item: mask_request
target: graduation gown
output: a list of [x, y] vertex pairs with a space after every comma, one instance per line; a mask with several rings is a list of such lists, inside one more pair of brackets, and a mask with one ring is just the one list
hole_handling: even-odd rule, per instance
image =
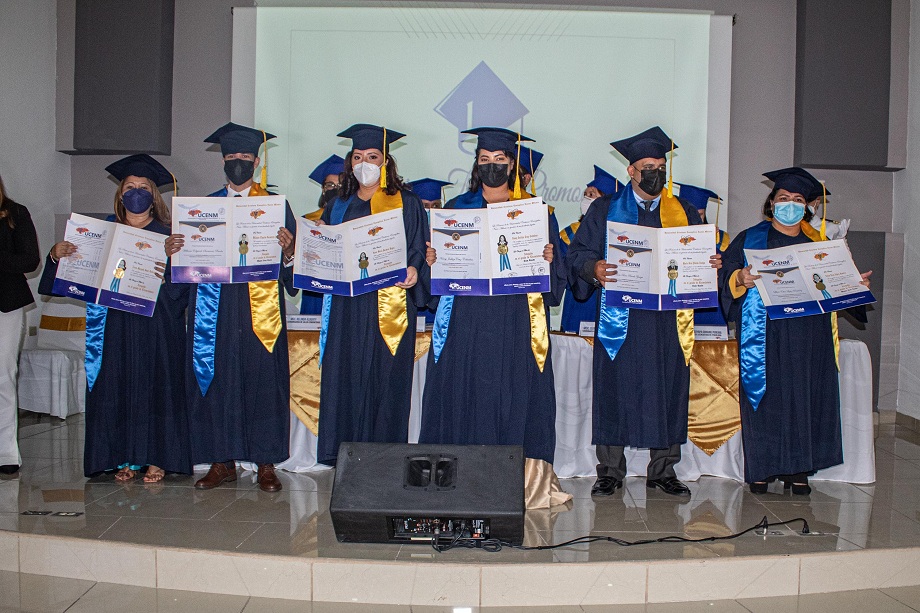
[[[289, 360], [285, 316], [285, 287], [294, 296], [292, 268], [281, 265], [279, 280], [279, 306], [281, 314], [281, 330], [272, 351], [268, 352], [253, 330], [248, 283], [221, 284], [216, 329], [214, 361], [214, 376], [206, 394], [202, 395], [193, 369], [194, 333], [198, 284], [166, 284], [171, 292], [186, 292], [188, 309], [188, 330], [186, 346], [185, 374], [192, 444], [192, 459], [195, 464], [242, 460], [260, 464], [281, 462], [288, 458], [290, 413]], [[286, 204], [285, 227], [296, 236], [296, 226], [291, 208]], [[225, 188], [209, 196], [227, 196]]]
[[[756, 411], [748, 400], [741, 382], [741, 402], [742, 436], [745, 460], [745, 479], [748, 483], [763, 481], [773, 476], [807, 473], [843, 463], [838, 379], [830, 313], [810, 316], [766, 321], [766, 391]], [[736, 300], [730, 290], [729, 279], [735, 271], [745, 266], [743, 252], [747, 230], [737, 236], [723, 255], [723, 267], [720, 271], [721, 304], [728, 320], [734, 321], [741, 337], [742, 307], [746, 293]], [[770, 227], [766, 246], [771, 249], [811, 241], [803, 232], [792, 238]]]
[[[324, 464], [335, 465], [340, 442], [372, 442], [407, 443], [415, 349], [417, 306], [426, 304], [428, 297], [425, 251], [428, 233], [427, 218], [421, 200], [410, 191], [403, 190], [401, 194], [403, 203], [402, 210], [407, 243], [407, 265], [415, 267], [419, 275], [419, 282], [407, 292], [407, 308], [408, 324], [394, 356], [390, 351], [379, 330], [377, 291], [353, 297], [332, 296], [327, 335], [321, 369], [320, 408], [317, 461]], [[361, 200], [356, 194], [349, 199], [343, 222], [371, 215], [370, 202]], [[322, 220], [329, 224], [333, 207], [332, 203], [324, 209]]]
[[[686, 442], [687, 432], [690, 373], [678, 339], [675, 311], [655, 311], [630, 309], [626, 337], [615, 359], [611, 359], [595, 333], [593, 356], [593, 444], [661, 449]], [[570, 286], [576, 299], [585, 300], [591, 298], [595, 291], [593, 267], [597, 261], [605, 258], [605, 245], [607, 237], [607, 218], [612, 196], [605, 196], [592, 203], [569, 247], [566, 263]], [[660, 205], [649, 213], [637, 204], [639, 226], [661, 227]], [[690, 225], [701, 224], [698, 211], [686, 201], [680, 200]]]
[[[154, 465], [171, 472], [191, 474], [192, 470], [188, 417], [185, 393], [185, 374], [178, 362], [186, 339], [185, 315], [186, 303], [183, 297], [170, 294], [163, 286], [159, 293], [153, 316], [149, 317], [109, 308], [105, 319], [102, 360], [98, 376], [92, 389], [87, 388], [85, 399], [84, 473], [88, 476], [126, 464], [143, 466]], [[57, 266], [48, 255], [38, 291], [51, 296]], [[171, 232], [169, 228], [154, 220], [143, 229], [167, 235]], [[111, 215], [107, 221], [116, 221]]]
[[[447, 338], [438, 362], [434, 362], [434, 351], [429, 352], [419, 443], [494, 445], [522, 445], [527, 458], [540, 459], [552, 464], [555, 447], [555, 399], [551, 347], [547, 354], [543, 372], [539, 370], [531, 348], [531, 327], [527, 295], [520, 294], [500, 296], [454, 296]], [[550, 217], [549, 238], [554, 247], [554, 258], [550, 267], [551, 291], [543, 294], [547, 326], [549, 321], [549, 307], [558, 305], [565, 286], [564, 270], [559, 252], [559, 231]], [[450, 200], [444, 208], [486, 208], [481, 192], [468, 192]]]
[[[596, 321], [598, 316], [599, 294], [595, 294], [583, 301], [575, 299], [573, 292], [568, 285], [563, 296], [561, 322], [561, 331], [578, 333], [582, 321]], [[568, 248], [580, 225], [580, 221], [575, 221], [560, 232], [560, 255], [564, 259], [568, 253]]]

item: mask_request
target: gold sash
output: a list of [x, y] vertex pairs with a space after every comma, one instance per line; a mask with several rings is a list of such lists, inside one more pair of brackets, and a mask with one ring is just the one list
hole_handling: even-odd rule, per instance
[[[541, 293], [527, 293], [531, 332], [531, 349], [540, 372], [543, 372], [549, 350], [549, 334], [543, 297]], [[533, 198], [531, 194], [525, 192], [521, 197], [515, 198], [513, 192], [509, 190], [509, 201], [522, 199]], [[549, 214], [553, 211], [553, 207], [548, 207]], [[554, 258], [559, 257], [559, 253], [554, 253]]]
[[[268, 352], [272, 352], [278, 337], [282, 329], [282, 323], [280, 309], [280, 300], [277, 280], [248, 283], [253, 332], [261, 342]], [[249, 196], [269, 196], [269, 192], [261, 188], [257, 183], [253, 183], [249, 192]]]
[[[377, 291], [378, 309], [378, 324], [381, 335], [390, 350], [391, 354], [395, 356], [400, 343], [408, 327], [407, 302], [407, 290], [398, 287], [392, 286]], [[399, 192], [391, 196], [386, 194], [382, 189], [378, 189], [370, 200], [371, 214], [375, 214], [403, 208], [402, 196]]]
[[[660, 211], [662, 227], [679, 227], [688, 225], [687, 215], [679, 200], [670, 194], [668, 190], [663, 190], [661, 194]], [[676, 311], [676, 320], [678, 336], [686, 364], [689, 365], [693, 350], [695, 337], [694, 332], [694, 318], [692, 309], [681, 309]]]

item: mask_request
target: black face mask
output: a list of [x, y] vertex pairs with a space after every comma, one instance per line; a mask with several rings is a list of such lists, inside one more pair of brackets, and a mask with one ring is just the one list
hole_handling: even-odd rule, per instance
[[503, 185], [507, 185], [509, 177], [509, 164], [504, 164], [489, 163], [487, 164], [478, 164], [478, 170], [479, 176], [483, 184], [489, 187], [496, 188]]
[[324, 191], [321, 195], [319, 199], [318, 206], [320, 208], [325, 208], [329, 203], [334, 202], [338, 195], [338, 188], [335, 188]]
[[254, 162], [242, 159], [231, 159], [224, 162], [224, 170], [227, 177], [233, 185], [241, 185], [252, 179], [255, 168]]
[[656, 197], [662, 192], [667, 180], [667, 172], [665, 166], [655, 170], [641, 170], [641, 180], [638, 185], [639, 189], [651, 196]]

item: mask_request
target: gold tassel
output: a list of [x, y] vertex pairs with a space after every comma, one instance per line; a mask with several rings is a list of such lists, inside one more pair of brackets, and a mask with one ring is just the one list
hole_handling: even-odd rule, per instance
[[820, 232], [821, 240], [827, 240], [826, 229], [826, 211], [827, 207], [826, 188], [825, 183], [821, 180], [822, 190], [822, 196], [823, 204], [822, 219], [820, 228]]
[[383, 129], [383, 158], [384, 156], [383, 164], [381, 168], [380, 187], [382, 189], [387, 189], [387, 174], [386, 170], [387, 166], [387, 132], [385, 126]]
[[667, 188], [669, 197], [673, 197], [673, 166], [674, 146], [674, 142], [672, 138], [671, 143], [669, 174], [668, 184]]
[[263, 143], [264, 157], [261, 172], [259, 185], [264, 191], [267, 187], [267, 172], [268, 160], [267, 139], [267, 135], [263, 129]]
[[513, 199], [517, 200], [521, 198], [520, 169], [519, 167], [520, 163], [520, 133], [518, 133], [517, 154], [516, 159], [517, 161], [515, 169], [515, 178], [513, 192]]

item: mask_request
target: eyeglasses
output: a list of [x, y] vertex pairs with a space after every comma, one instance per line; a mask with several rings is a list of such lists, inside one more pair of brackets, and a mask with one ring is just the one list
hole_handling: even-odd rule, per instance
[[340, 187], [340, 183], [330, 182], [324, 182], [322, 186], [323, 191], [328, 191], [334, 189], [336, 189]]

